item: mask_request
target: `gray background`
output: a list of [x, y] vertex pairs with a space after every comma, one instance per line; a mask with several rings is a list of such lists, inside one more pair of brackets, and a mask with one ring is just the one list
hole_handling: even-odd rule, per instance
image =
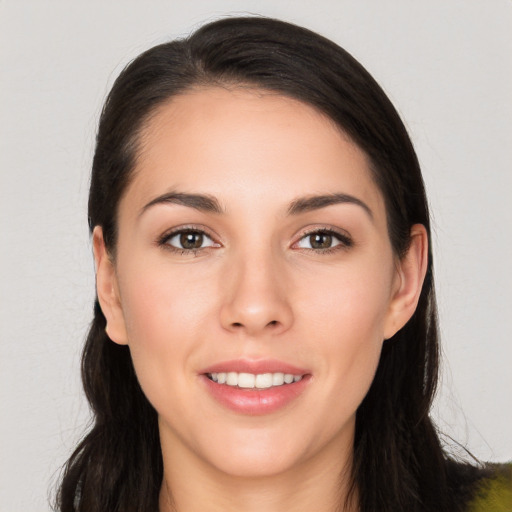
[[85, 428], [89, 416], [79, 383], [79, 355], [90, 317], [94, 286], [92, 258], [86, 223], [86, 199], [95, 128], [101, 104], [115, 76], [128, 61], [149, 46], [185, 34], [202, 23], [230, 13], [257, 13], [281, 18], [307, 26], [335, 40], [358, 58], [384, 87], [403, 116], [419, 153], [433, 210], [436, 268], [445, 362], [442, 385], [435, 412], [442, 430], [464, 443], [482, 460], [512, 459], [512, 412], [511, 395], [512, 325], [512, 177], [512, 2], [508, 0], [411, 0], [253, 1], [248, 0], [63, 2], [0, 0], [0, 507], [0, 512], [48, 511], [47, 491], [58, 477], [59, 468]]

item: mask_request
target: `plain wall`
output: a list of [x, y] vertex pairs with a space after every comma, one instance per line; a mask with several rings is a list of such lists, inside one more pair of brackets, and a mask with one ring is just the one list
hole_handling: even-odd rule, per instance
[[430, 0], [416, 3], [409, 0], [256, 1], [240, 0], [166, 1], [85, 1], [61, 2], [5, 0], [0, 1], [0, 444], [0, 512], [48, 511], [48, 489], [56, 481], [60, 468], [87, 424], [88, 413], [79, 382], [79, 356], [92, 311], [94, 284], [92, 257], [86, 222], [86, 197], [96, 124], [103, 99], [117, 74], [128, 61], [150, 46], [189, 32], [205, 21], [229, 14], [259, 13], [301, 24], [337, 41], [363, 63], [387, 91], [406, 122], [421, 161], [433, 212], [435, 262], [444, 352], [446, 360], [436, 412], [441, 429], [466, 445], [476, 456], [488, 461], [512, 459], [512, 373], [510, 369], [512, 357], [512, 172], [512, 3], [508, 0]]

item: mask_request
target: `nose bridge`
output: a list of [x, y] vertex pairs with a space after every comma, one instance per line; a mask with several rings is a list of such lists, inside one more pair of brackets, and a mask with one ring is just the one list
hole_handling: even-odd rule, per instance
[[287, 291], [286, 274], [282, 258], [269, 242], [257, 246], [253, 245], [240, 249], [233, 254], [229, 266], [229, 276], [226, 280], [225, 298], [223, 302], [221, 314], [221, 321], [224, 327], [230, 330], [243, 330], [248, 334], [253, 336], [264, 331], [280, 332], [289, 328], [293, 319], [292, 309]]

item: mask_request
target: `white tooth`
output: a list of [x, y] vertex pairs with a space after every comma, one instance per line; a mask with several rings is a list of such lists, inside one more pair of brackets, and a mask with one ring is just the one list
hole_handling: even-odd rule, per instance
[[291, 374], [285, 374], [284, 377], [284, 382], [287, 384], [289, 384], [293, 382], [294, 380], [294, 376]]
[[276, 386], [283, 385], [284, 383], [284, 373], [278, 372], [279, 373], [274, 373], [272, 377], [272, 385]]
[[256, 375], [255, 384], [256, 388], [263, 389], [271, 387], [273, 383], [272, 375], [271, 373], [268, 373], [264, 374], [260, 374]]
[[212, 380], [221, 384], [226, 384], [232, 386], [237, 386], [241, 388], [251, 389], [253, 388], [264, 389], [285, 384], [289, 384], [300, 381], [303, 377], [302, 375], [285, 374], [280, 372], [273, 373], [257, 374], [230, 372], [220, 372], [216, 373], [211, 373], [210, 376]]
[[238, 373], [234, 372], [228, 372], [227, 375], [226, 380], [226, 384], [233, 386], [237, 386], [238, 384]]
[[238, 386], [241, 388], [254, 388], [255, 384], [255, 375], [247, 373], [242, 373], [238, 374]]

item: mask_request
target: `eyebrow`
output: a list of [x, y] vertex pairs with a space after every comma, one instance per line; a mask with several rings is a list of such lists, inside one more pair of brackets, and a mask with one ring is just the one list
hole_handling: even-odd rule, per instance
[[[297, 198], [290, 203], [287, 211], [288, 215], [296, 215], [324, 208], [332, 205], [341, 204], [353, 204], [362, 208], [373, 221], [373, 213], [367, 204], [355, 197], [344, 193], [332, 193], [334, 194], [314, 195]], [[209, 213], [221, 214], [225, 212], [218, 200], [213, 196], [205, 194], [196, 194], [177, 192], [168, 192], [153, 199], [142, 208], [139, 215], [141, 215], [151, 207], [160, 204], [177, 204], [196, 209], [197, 210]]]
[[335, 194], [315, 195], [300, 198], [293, 200], [288, 209], [288, 215], [295, 215], [324, 208], [332, 205], [341, 204], [353, 204], [362, 208], [373, 221], [373, 213], [368, 205], [356, 197], [342, 193], [333, 193]]
[[142, 208], [139, 215], [141, 215], [151, 207], [158, 204], [177, 204], [196, 209], [200, 211], [219, 214], [224, 212], [224, 211], [219, 202], [215, 197], [203, 194], [195, 194], [175, 192], [169, 192], [153, 199]]

